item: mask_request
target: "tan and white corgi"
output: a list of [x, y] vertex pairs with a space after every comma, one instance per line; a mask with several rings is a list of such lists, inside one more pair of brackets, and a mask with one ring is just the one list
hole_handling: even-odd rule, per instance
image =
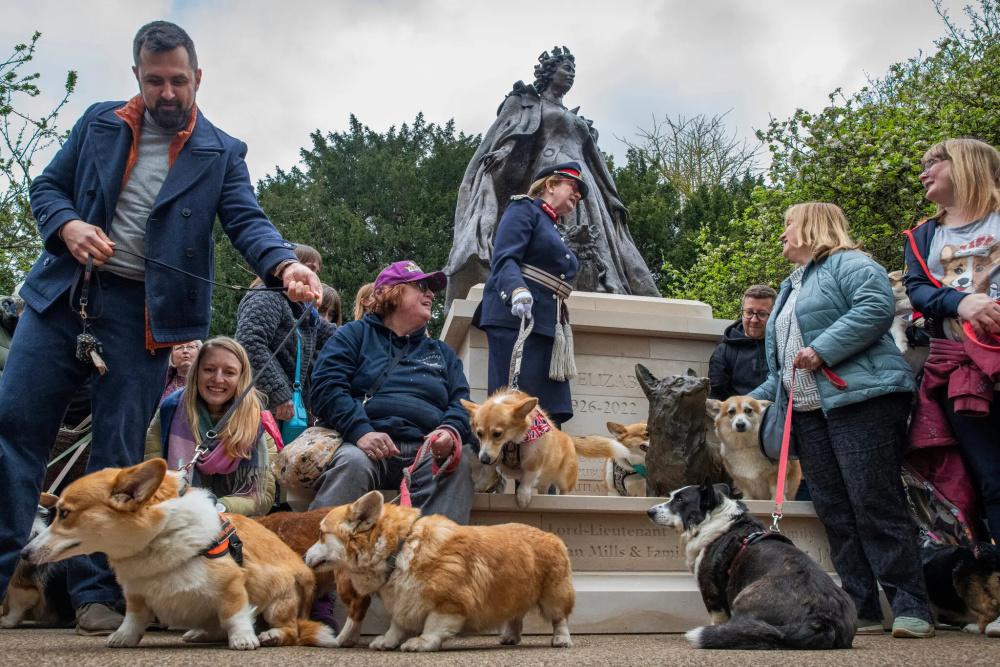
[[649, 437], [645, 420], [639, 423], [628, 426], [609, 421], [607, 427], [617, 443], [626, 449], [615, 456], [606, 460], [604, 482], [609, 496], [621, 496], [642, 497], [646, 495], [645, 461], [649, 446]]
[[553, 626], [552, 646], [571, 647], [568, 620], [576, 600], [566, 545], [554, 535], [521, 523], [488, 526], [461, 526], [441, 515], [422, 516], [418, 509], [384, 503], [381, 495], [374, 490], [350, 505], [334, 508], [322, 522], [319, 541], [306, 552], [305, 563], [317, 571], [344, 568], [359, 595], [379, 594], [391, 619], [389, 630], [369, 643], [371, 650], [438, 651], [443, 641], [460, 633], [475, 633], [501, 628], [500, 644], [512, 645], [520, 642], [523, 616], [535, 609]]
[[471, 417], [471, 425], [480, 443], [480, 460], [483, 465], [476, 486], [476, 492], [485, 491], [490, 485], [498, 468], [505, 475], [521, 481], [516, 493], [517, 504], [523, 508], [530, 504], [533, 488], [544, 494], [553, 484], [559, 494], [569, 493], [577, 483], [578, 471], [578, 457], [613, 458], [624, 452], [622, 446], [610, 438], [602, 436], [571, 437], [555, 427], [548, 416], [538, 405], [538, 399], [518, 391], [503, 388], [496, 392], [481, 405], [461, 400]]
[[[307, 620], [312, 601], [315, 578], [313, 572], [276, 535], [253, 520], [239, 515], [220, 515], [206, 490], [192, 488], [179, 498], [180, 473], [169, 473], [162, 458], [123, 469], [107, 469], [84, 476], [65, 489], [57, 502], [55, 521], [25, 547], [21, 556], [34, 563], [45, 563], [97, 552], [105, 552], [126, 597], [126, 616], [120, 628], [107, 638], [108, 647], [136, 647], [154, 616], [169, 626], [191, 628], [182, 638], [189, 642], [227, 642], [231, 649], [253, 650], [259, 646], [298, 645], [338, 646], [332, 630], [323, 624]], [[257, 636], [254, 625], [258, 613], [270, 628]], [[223, 528], [226, 521], [235, 527], [237, 540]], [[237, 562], [242, 542], [242, 564]]]
[[[774, 500], [776, 493], [779, 466], [761, 452], [758, 436], [762, 410], [769, 402], [756, 400], [747, 396], [734, 396], [724, 401], [708, 399], [706, 406], [707, 413], [714, 421], [716, 433], [721, 441], [721, 454], [724, 466], [743, 495], [743, 500]], [[788, 460], [785, 487], [785, 500], [794, 499], [802, 478], [801, 466], [797, 460]]]

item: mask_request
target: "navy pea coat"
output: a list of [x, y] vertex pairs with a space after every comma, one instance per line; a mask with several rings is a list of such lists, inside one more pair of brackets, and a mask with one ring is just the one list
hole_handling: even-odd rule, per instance
[[[217, 216], [234, 246], [257, 273], [272, 285], [281, 284], [270, 274], [283, 259], [294, 259], [293, 244], [283, 239], [258, 204], [244, 159], [247, 145], [217, 129], [198, 111], [193, 130], [169, 171], [147, 221], [144, 255], [210, 280], [214, 274], [214, 247], [212, 231]], [[132, 139], [131, 127], [114, 113], [126, 102], [106, 102], [92, 105], [76, 124], [65, 144], [30, 188], [31, 207], [44, 243], [44, 251], [34, 265], [19, 295], [35, 310], [41, 313], [63, 298], [81, 265], [56, 233], [69, 220], [79, 219], [108, 231], [118, 202]], [[208, 338], [212, 285], [147, 262], [145, 292], [150, 327], [155, 341], [166, 343]]]
[[545, 271], [569, 283], [577, 274], [578, 264], [576, 257], [563, 241], [555, 226], [555, 222], [541, 207], [542, 200], [524, 197], [510, 202], [500, 221], [494, 242], [490, 276], [486, 282], [482, 304], [477, 310], [473, 323], [478, 327], [496, 326], [519, 329], [521, 320], [511, 313], [511, 298], [515, 289], [526, 286], [533, 298], [532, 314], [534, 321], [533, 334], [553, 337], [557, 300], [552, 290], [522, 276], [519, 265], [527, 264]]

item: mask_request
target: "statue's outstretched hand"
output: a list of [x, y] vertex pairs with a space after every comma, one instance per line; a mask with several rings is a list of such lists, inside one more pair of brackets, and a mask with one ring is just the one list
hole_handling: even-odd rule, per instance
[[512, 150], [512, 146], [509, 143], [496, 150], [489, 152], [481, 158], [481, 162], [486, 172], [491, 172], [499, 164], [503, 163], [510, 154]]

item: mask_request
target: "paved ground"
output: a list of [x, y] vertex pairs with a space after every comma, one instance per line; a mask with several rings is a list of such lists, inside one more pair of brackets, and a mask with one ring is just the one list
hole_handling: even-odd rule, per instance
[[0, 664], [6, 666], [57, 667], [117, 667], [237, 664], [242, 666], [270, 665], [290, 667], [324, 664], [351, 665], [387, 665], [459, 667], [553, 665], [561, 667], [621, 665], [649, 667], [655, 665], [723, 665], [727, 667], [777, 667], [807, 665], [904, 665], [911, 667], [953, 665], [1000, 665], [1000, 640], [945, 631], [928, 640], [900, 640], [889, 637], [858, 637], [852, 651], [810, 652], [716, 652], [692, 650], [681, 635], [583, 635], [574, 637], [574, 649], [550, 649], [547, 638], [531, 636], [518, 647], [500, 647], [492, 637], [474, 637], [447, 642], [445, 650], [437, 654], [376, 653], [364, 649], [268, 648], [237, 655], [218, 647], [196, 647], [181, 643], [179, 633], [151, 632], [136, 649], [106, 649], [103, 638], [79, 637], [71, 630], [0, 630]]

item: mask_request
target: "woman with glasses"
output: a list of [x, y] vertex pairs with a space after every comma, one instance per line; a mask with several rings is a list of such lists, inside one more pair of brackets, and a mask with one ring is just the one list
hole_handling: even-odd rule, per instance
[[[320, 428], [335, 432], [344, 439], [313, 486], [318, 490], [310, 509], [349, 504], [373, 489], [399, 489], [406, 469], [411, 470], [408, 488], [411, 506], [421, 508], [424, 514], [442, 514], [459, 523], [468, 524], [473, 491], [468, 457], [462, 457], [462, 447], [470, 438], [469, 416], [461, 401], [471, 396], [461, 361], [445, 342], [427, 337], [425, 327], [431, 318], [434, 295], [447, 285], [443, 272], [424, 273], [412, 260], [393, 263], [379, 274], [370, 297], [365, 302], [366, 315], [339, 328], [317, 358], [312, 377], [312, 407]], [[418, 450], [428, 442], [427, 455], [417, 461]], [[319, 429], [309, 429], [320, 437]]]
[[1000, 539], [1000, 447], [997, 442], [1000, 420], [996, 389], [1000, 380], [1000, 304], [1000, 153], [993, 146], [974, 139], [952, 139], [933, 145], [924, 156], [920, 179], [927, 199], [937, 205], [934, 215], [907, 232], [906, 267], [903, 280], [914, 309], [923, 315], [932, 340], [911, 435], [911, 446], [922, 451], [910, 461], [956, 505], [973, 516], [981, 499], [989, 532], [994, 540]]
[[[767, 381], [749, 395], [756, 399], [775, 400], [781, 391], [781, 405], [787, 405], [791, 393], [791, 436], [819, 518], [825, 527], [834, 566], [858, 611], [858, 634], [883, 634], [880, 584], [894, 612], [893, 637], [933, 637], [934, 629], [913, 521], [910, 516], [900, 475], [901, 454], [915, 385], [912, 372], [888, 333], [895, 314], [893, 293], [885, 269], [859, 250], [860, 245], [851, 239], [844, 211], [832, 204], [815, 202], [795, 205], [786, 212], [782, 254], [796, 267], [783, 284], [766, 329]], [[827, 374], [831, 370], [844, 384]]]
[[161, 403], [170, 394], [179, 389], [185, 387], [188, 372], [192, 365], [202, 344], [200, 339], [186, 343], [178, 344], [173, 346], [169, 360], [165, 388], [161, 398]]
[[741, 304], [741, 318], [725, 329], [722, 341], [713, 353], [709, 366], [709, 376], [711, 383], [710, 397], [719, 400], [726, 400], [731, 397], [746, 395], [765, 381], [768, 372], [764, 347], [765, 328], [777, 295], [773, 288], [765, 285], [753, 285], [745, 291]]

